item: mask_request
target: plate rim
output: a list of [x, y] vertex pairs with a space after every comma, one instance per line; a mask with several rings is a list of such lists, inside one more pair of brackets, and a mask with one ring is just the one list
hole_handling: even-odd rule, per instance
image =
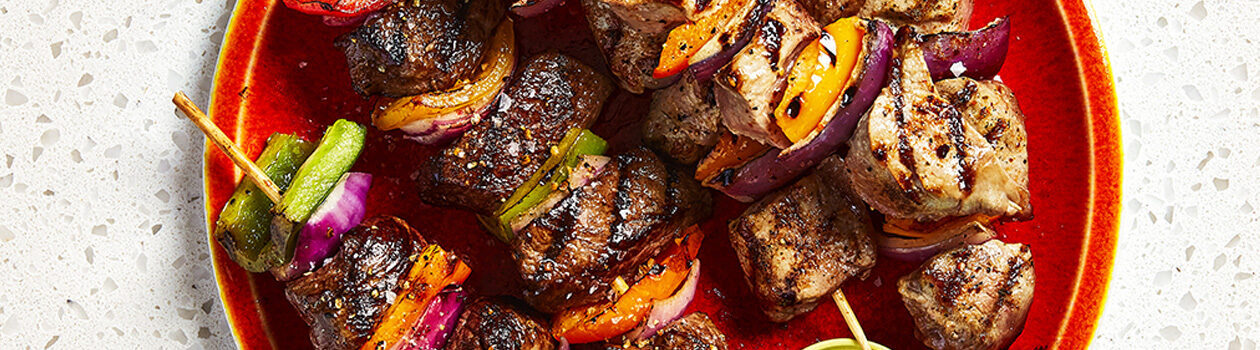
[[[1119, 112], [1109, 55], [1097, 22], [1091, 0], [1055, 0], [1072, 46], [1084, 99], [1085, 109], [1090, 116], [1087, 120], [1090, 149], [1090, 188], [1088, 217], [1080, 266], [1077, 271], [1069, 309], [1057, 332], [1052, 348], [1086, 348], [1091, 342], [1107, 300], [1119, 231], [1119, 218], [1123, 194], [1122, 187], [1123, 165], [1122, 135], [1119, 125]], [[261, 41], [267, 32], [266, 22], [282, 2], [273, 0], [238, 0], [231, 14], [217, 60], [209, 97], [209, 112], [216, 122], [231, 121], [236, 127], [224, 131], [232, 141], [239, 142], [243, 108], [241, 96], [252, 73]], [[203, 179], [202, 198], [205, 217], [207, 247], [215, 274], [216, 288], [234, 340], [238, 348], [244, 346], [245, 330], [238, 328], [239, 320], [255, 309], [238, 305], [231, 307], [223, 286], [228, 281], [227, 273], [220, 266], [231, 261], [216, 254], [213, 225], [209, 219], [214, 210], [209, 200], [210, 159], [220, 151], [207, 140], [204, 144], [202, 173]], [[262, 331], [271, 348], [279, 348], [263, 324]], [[233, 176], [239, 179], [243, 174], [237, 169], [233, 169]], [[252, 280], [248, 280], [251, 292], [255, 289]], [[241, 73], [232, 76], [226, 72]]]

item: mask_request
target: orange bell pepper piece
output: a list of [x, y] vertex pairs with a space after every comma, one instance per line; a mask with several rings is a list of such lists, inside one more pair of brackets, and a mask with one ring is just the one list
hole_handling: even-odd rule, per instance
[[448, 253], [436, 244], [429, 244], [413, 263], [403, 283], [402, 291], [398, 296], [396, 302], [387, 309], [384, 317], [373, 334], [359, 350], [390, 349], [399, 343], [422, 315], [427, 307], [443, 289], [449, 286], [462, 284], [471, 273], [471, 269], [453, 254]]
[[644, 266], [650, 270], [648, 274], [626, 290], [616, 301], [597, 304], [566, 310], [556, 315], [552, 330], [554, 337], [566, 339], [570, 344], [586, 343], [606, 340], [630, 331], [642, 323], [650, 312], [654, 301], [672, 296], [686, 279], [690, 269], [690, 260], [694, 259], [696, 253], [703, 238], [703, 233], [695, 225], [686, 230], [684, 237], [668, 248], [660, 256], [659, 263]]
[[726, 30], [726, 26], [730, 24], [736, 14], [747, 6], [750, 0], [730, 0], [710, 5], [716, 7], [695, 20], [678, 26], [671, 30], [663, 47], [657, 66], [653, 72], [653, 78], [660, 79], [669, 77], [679, 73], [690, 66], [693, 61], [693, 57], [705, 46], [720, 47], [720, 43], [709, 43], [718, 38], [719, 34]]
[[714, 148], [698, 165], [695, 175], [695, 180], [704, 181], [714, 176], [719, 172], [725, 169], [738, 166], [766, 152], [770, 148], [748, 137], [738, 136], [728, 132], [719, 136], [718, 144]]
[[777, 124], [791, 142], [796, 142], [806, 138], [812, 132], [823, 129], [821, 123], [829, 109], [847, 86], [862, 50], [863, 36], [865, 32], [859, 20], [855, 16], [841, 19], [825, 27], [823, 35], [804, 49], [789, 73], [788, 84], [782, 99], [773, 113]]

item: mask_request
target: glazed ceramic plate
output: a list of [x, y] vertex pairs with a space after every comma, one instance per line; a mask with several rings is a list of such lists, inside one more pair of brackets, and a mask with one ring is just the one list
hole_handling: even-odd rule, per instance
[[[1010, 16], [1014, 28], [1010, 51], [1000, 77], [1014, 90], [1027, 117], [1031, 189], [1036, 217], [1028, 221], [1001, 223], [997, 228], [1003, 241], [1029, 244], [1035, 254], [1037, 285], [1028, 321], [1014, 348], [1084, 348], [1090, 341], [1103, 303], [1114, 254], [1118, 214], [1121, 156], [1113, 82], [1103, 47], [1085, 5], [1078, 0], [977, 0], [972, 28], [980, 27], [995, 17]], [[318, 17], [302, 15], [273, 0], [239, 0], [220, 54], [210, 111], [217, 124], [249, 154], [257, 155], [272, 132], [294, 133], [315, 141], [326, 126], [339, 117], [367, 123], [369, 102], [352, 92], [343, 55], [332, 46], [333, 39], [350, 28], [324, 26]], [[516, 294], [520, 289], [506, 247], [479, 228], [471, 214], [421, 204], [410, 179], [417, 165], [435, 150], [402, 139], [398, 133], [371, 130], [364, 156], [353, 170], [375, 174], [367, 215], [387, 214], [403, 217], [430, 239], [466, 257], [474, 271], [469, 283], [475, 293], [486, 295]], [[715, 192], [714, 216], [701, 227], [708, 233], [700, 254], [704, 266], [698, 294], [690, 309], [709, 313], [734, 348], [801, 348], [821, 340], [850, 336], [835, 306], [826, 301], [816, 310], [784, 324], [769, 323], [753, 302], [727, 238], [726, 223], [745, 207]], [[283, 296], [282, 285], [266, 274], [249, 274], [235, 265], [215, 241], [209, 239], [223, 303], [239, 346], [249, 349], [309, 349], [308, 329]], [[896, 280], [917, 266], [883, 258], [866, 281], [849, 281], [843, 287], [870, 339], [895, 349], [923, 348], [913, 335], [913, 324], [896, 291]], [[545, 15], [517, 23], [517, 34], [523, 56], [556, 49], [602, 69], [604, 63], [590, 36], [576, 0]], [[594, 130], [615, 144], [638, 139], [632, 121], [643, 112], [647, 97], [616, 92]], [[208, 144], [205, 159], [205, 191], [208, 229], [241, 176], [226, 156]]]

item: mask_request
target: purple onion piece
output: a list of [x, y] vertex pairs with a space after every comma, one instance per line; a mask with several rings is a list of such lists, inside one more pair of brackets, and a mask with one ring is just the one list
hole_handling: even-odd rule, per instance
[[288, 264], [273, 267], [271, 271], [277, 280], [287, 281], [319, 267], [324, 260], [334, 255], [339, 246], [342, 234], [359, 225], [364, 217], [366, 208], [366, 197], [371, 185], [372, 175], [367, 173], [349, 172], [343, 176], [301, 229], [298, 236], [293, 258]]
[[510, 7], [511, 12], [523, 18], [533, 17], [547, 12], [557, 7], [565, 2], [565, 0], [517, 0]]
[[[739, 32], [734, 34], [736, 40], [712, 55], [704, 58], [691, 64], [688, 69], [700, 83], [709, 81], [719, 70], [727, 65], [737, 53], [741, 51], [751, 40], [761, 26], [766, 16], [771, 10], [774, 2], [767, 0], [755, 0], [754, 7], [742, 21], [745, 25], [737, 25], [732, 27]], [[710, 40], [720, 40], [727, 29], [715, 36]]]
[[495, 102], [500, 93], [496, 92], [493, 97], [479, 103], [437, 117], [415, 120], [398, 128], [406, 134], [405, 138], [427, 145], [436, 145], [448, 142], [458, 137], [494, 110]]
[[1004, 63], [1008, 51], [1011, 26], [1008, 17], [1002, 17], [979, 30], [968, 32], [950, 32], [917, 36], [919, 46], [923, 49], [928, 68], [934, 81], [962, 76], [980, 80], [990, 79], [998, 74]]
[[882, 254], [897, 260], [913, 262], [922, 262], [943, 251], [959, 247], [965, 244], [980, 244], [996, 237], [996, 232], [982, 227], [978, 229], [968, 230], [964, 229], [956, 232], [939, 234], [925, 238], [910, 239], [890, 236], [886, 234], [875, 235], [879, 250]]
[[750, 202], [786, 184], [800, 176], [836, 150], [850, 138], [857, 123], [870, 107], [886, 83], [894, 44], [893, 30], [884, 22], [873, 19], [868, 26], [868, 33], [874, 35], [861, 66], [862, 72], [856, 81], [841, 99], [849, 101], [848, 105], [842, 106], [819, 133], [804, 143], [792, 146], [786, 150], [773, 150], [751, 161], [737, 171], [727, 186], [720, 189], [727, 195], [742, 202]]
[[442, 349], [453, 332], [463, 308], [464, 302], [467, 298], [467, 292], [460, 288], [456, 287], [439, 293], [430, 303], [412, 328], [391, 350], [437, 350]]

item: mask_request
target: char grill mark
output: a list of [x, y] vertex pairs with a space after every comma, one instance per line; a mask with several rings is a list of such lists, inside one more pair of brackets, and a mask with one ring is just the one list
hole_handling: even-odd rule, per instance
[[872, 236], [874, 229], [864, 203], [853, 193], [840, 158], [833, 156], [823, 161], [814, 172], [756, 202], [729, 224], [731, 242], [744, 272], [745, 280], [753, 291], [763, 311], [772, 321], [783, 322], [813, 309], [845, 281], [854, 276], [864, 276], [875, 263], [876, 253]]
[[555, 349], [546, 321], [521, 307], [516, 302], [495, 298], [476, 300], [464, 310], [445, 349], [454, 350], [550, 350]]
[[356, 349], [369, 338], [389, 305], [389, 296], [398, 294], [401, 288], [400, 282], [412, 265], [410, 257], [426, 245], [422, 237], [400, 219], [393, 217], [378, 217], [367, 220], [361, 225], [343, 235], [340, 251], [322, 267], [288, 284], [285, 290], [285, 296], [311, 328], [311, 341], [318, 349]]
[[614, 157], [590, 183], [574, 191], [546, 213], [533, 221], [519, 232], [514, 248], [513, 256], [526, 283], [525, 300], [543, 312], [553, 312], [571, 307], [608, 300], [612, 297], [611, 282], [618, 277], [629, 278], [642, 264], [655, 255], [685, 228], [707, 216], [708, 198], [691, 179], [666, 166], [650, 151], [640, 148]]
[[998, 349], [1010, 344], [1021, 331], [1032, 301], [1035, 279], [1032, 254], [1027, 245], [1009, 244], [994, 240], [982, 244], [965, 246], [939, 254], [926, 262], [917, 270], [899, 280], [898, 290], [916, 325], [916, 336], [929, 347], [936, 349]]
[[473, 78], [485, 53], [487, 39], [504, 14], [504, 8], [499, 1], [417, 0], [398, 2], [385, 8], [358, 28], [338, 38], [335, 45], [345, 53], [353, 86], [360, 94], [398, 97], [451, 88], [460, 81]]
[[668, 79], [655, 79], [652, 74], [670, 30], [676, 26], [686, 21], [682, 8], [669, 0], [582, 0], [581, 3], [586, 13], [587, 22], [611, 72], [617, 79], [617, 83], [626, 90], [638, 94], [647, 90], [660, 88], [668, 83]]
[[572, 58], [556, 53], [546, 53], [529, 59], [502, 95], [497, 109], [453, 143], [422, 166], [417, 178], [421, 200], [434, 205], [456, 207], [484, 215], [493, 214], [509, 196], [538, 170], [550, 155], [550, 149], [560, 142], [570, 128], [588, 128], [600, 114], [605, 99], [611, 94], [612, 86], [603, 76]]

